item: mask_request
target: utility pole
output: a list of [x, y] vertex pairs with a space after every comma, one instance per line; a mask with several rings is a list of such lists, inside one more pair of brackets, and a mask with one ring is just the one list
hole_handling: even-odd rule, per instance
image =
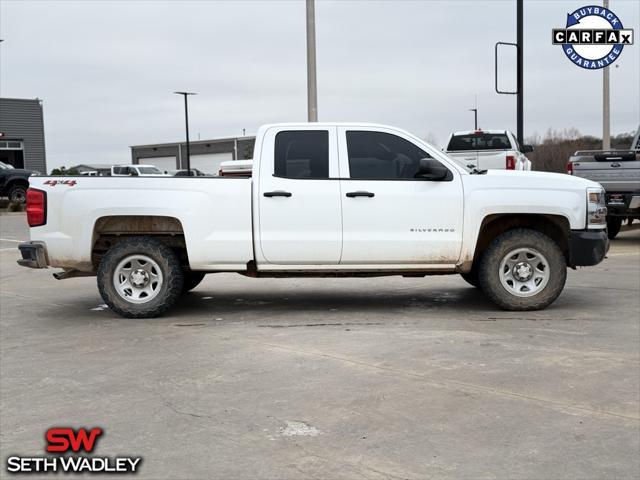
[[517, 140], [520, 145], [524, 145], [523, 108], [523, 36], [523, 0], [517, 0], [517, 81]]
[[186, 136], [186, 163], [187, 175], [191, 177], [190, 162], [190, 148], [189, 133], [188, 110], [188, 102], [187, 97], [190, 95], [195, 95], [197, 93], [180, 91], [176, 91], [175, 94], [182, 95], [184, 98], [185, 118]]
[[[610, 135], [610, 74], [609, 67], [605, 66], [603, 69], [603, 139], [602, 150], [608, 150], [611, 148]], [[609, 0], [603, 0], [603, 5], [607, 10], [609, 6]]]
[[317, 90], [316, 67], [316, 46], [315, 23], [315, 0], [306, 0], [306, 30], [307, 52], [307, 85], [308, 107], [308, 122], [317, 122]]

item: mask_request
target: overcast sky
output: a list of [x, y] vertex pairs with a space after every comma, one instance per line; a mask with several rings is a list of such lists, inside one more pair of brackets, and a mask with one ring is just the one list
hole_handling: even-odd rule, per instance
[[[190, 101], [191, 137], [204, 139], [254, 133], [263, 122], [306, 121], [305, 6], [304, 0], [276, 1], [54, 1], [0, 0], [0, 95], [4, 97], [43, 99], [48, 168], [79, 163], [122, 163], [130, 161], [129, 145], [176, 141], [184, 139], [183, 105], [173, 90], [188, 90], [200, 93]], [[496, 41], [515, 42], [515, 1], [316, 1], [319, 120], [324, 121], [361, 121], [391, 124], [436, 141], [440, 147], [451, 131], [473, 128], [472, 108], [477, 94], [480, 127], [515, 129], [515, 97], [494, 93], [493, 48]], [[525, 136], [573, 126], [585, 133], [601, 136], [602, 70], [588, 71], [571, 64], [559, 46], [551, 45], [551, 29], [565, 26], [567, 12], [596, 1], [525, 0]], [[625, 49], [611, 74], [611, 133], [634, 131], [640, 122], [640, 40]], [[626, 27], [640, 33], [640, 1], [612, 0], [609, 5]]]

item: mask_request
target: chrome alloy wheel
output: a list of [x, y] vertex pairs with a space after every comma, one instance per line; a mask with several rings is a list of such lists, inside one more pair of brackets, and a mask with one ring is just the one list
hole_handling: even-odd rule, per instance
[[147, 256], [138, 254], [128, 256], [119, 263], [114, 272], [113, 277], [113, 283], [116, 290], [120, 296], [128, 302], [140, 304], [148, 302], [157, 296], [163, 284], [163, 279], [162, 272], [158, 264], [154, 260]]
[[510, 293], [519, 297], [529, 297], [535, 295], [544, 289], [548, 282], [550, 277], [550, 273], [549, 264], [547, 260], [541, 253], [534, 249], [530, 248], [519, 248], [511, 251], [501, 260], [499, 275], [502, 286]]

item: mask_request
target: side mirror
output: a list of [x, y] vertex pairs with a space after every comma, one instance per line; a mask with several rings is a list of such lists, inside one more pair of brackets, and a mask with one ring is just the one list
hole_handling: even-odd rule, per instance
[[419, 160], [419, 169], [414, 178], [422, 178], [426, 180], [435, 181], [440, 181], [446, 179], [449, 173], [449, 170], [439, 162], [437, 160], [430, 158], [424, 158]]
[[522, 148], [522, 153], [529, 153], [534, 151], [534, 147], [531, 145], [523, 145]]

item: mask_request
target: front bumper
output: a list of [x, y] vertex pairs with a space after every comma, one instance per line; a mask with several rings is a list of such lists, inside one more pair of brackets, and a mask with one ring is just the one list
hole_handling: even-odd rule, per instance
[[609, 249], [609, 241], [606, 230], [572, 230], [570, 233], [570, 267], [581, 266], [591, 266], [600, 263], [605, 257]]
[[16, 261], [21, 266], [32, 268], [48, 268], [48, 259], [44, 242], [32, 241], [19, 243], [18, 248], [23, 258]]

